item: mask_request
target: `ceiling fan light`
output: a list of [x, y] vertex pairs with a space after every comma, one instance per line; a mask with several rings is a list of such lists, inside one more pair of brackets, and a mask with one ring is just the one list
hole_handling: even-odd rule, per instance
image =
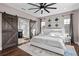
[[40, 10], [45, 10], [43, 8]]

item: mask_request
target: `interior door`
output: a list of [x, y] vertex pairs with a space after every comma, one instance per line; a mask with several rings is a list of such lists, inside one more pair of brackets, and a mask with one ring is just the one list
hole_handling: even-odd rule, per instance
[[5, 49], [9, 47], [17, 46], [18, 44], [18, 34], [17, 36], [18, 30], [18, 20], [17, 16], [14, 16], [9, 14], [3, 13], [2, 16], [2, 49]]

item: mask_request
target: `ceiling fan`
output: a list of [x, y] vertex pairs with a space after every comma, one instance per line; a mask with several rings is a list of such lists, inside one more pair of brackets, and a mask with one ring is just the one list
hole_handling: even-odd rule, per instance
[[31, 3], [27, 3], [30, 5], [38, 7], [36, 8], [31, 8], [27, 10], [31, 10], [38, 9], [33, 13], [35, 13], [41, 10], [41, 14], [43, 14], [43, 8], [46, 12], [50, 13], [51, 12], [47, 10], [50, 9], [58, 9], [55, 7], [48, 7], [57, 3], [49, 3], [51, 4], [43, 3], [37, 3], [40, 5], [38, 5]]

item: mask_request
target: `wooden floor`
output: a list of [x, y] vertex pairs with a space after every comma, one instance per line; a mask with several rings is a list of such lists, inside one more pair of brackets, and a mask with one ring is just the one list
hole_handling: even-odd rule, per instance
[[73, 43], [70, 45], [74, 46], [77, 54], [79, 57], [79, 46], [76, 44]]
[[[9, 48], [0, 52], [0, 56], [31, 56], [31, 55], [20, 49], [16, 47], [12, 47], [14, 48]], [[76, 51], [79, 57], [79, 46], [75, 44], [72, 43], [72, 46], [74, 46]]]
[[0, 52], [0, 56], [31, 56], [31, 55], [22, 50], [17, 47], [12, 47], [14, 48], [9, 48], [5, 50], [1, 51]]

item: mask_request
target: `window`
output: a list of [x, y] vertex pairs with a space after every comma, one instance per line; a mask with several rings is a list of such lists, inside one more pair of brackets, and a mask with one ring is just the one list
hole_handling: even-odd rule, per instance
[[45, 22], [41, 22], [41, 27], [45, 27]]
[[64, 24], [70, 24], [70, 18], [68, 19], [64, 19]]
[[69, 34], [70, 30], [70, 18], [65, 18], [64, 21], [64, 26], [66, 35], [67, 34]]

